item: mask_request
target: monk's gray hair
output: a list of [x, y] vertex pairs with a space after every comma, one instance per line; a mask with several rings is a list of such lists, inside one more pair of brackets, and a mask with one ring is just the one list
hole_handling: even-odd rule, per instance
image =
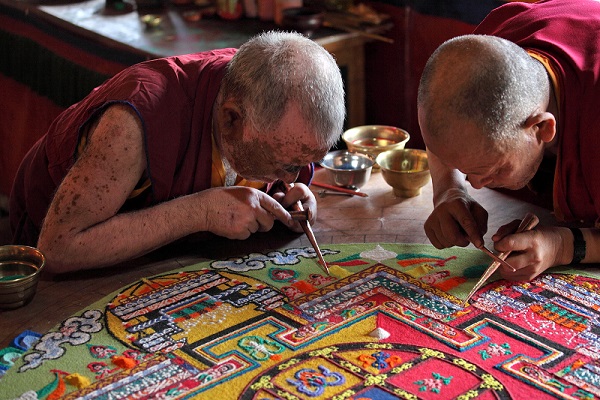
[[300, 34], [285, 32], [272, 31], [260, 34], [252, 38], [240, 47], [229, 64], [221, 88], [224, 99], [235, 99], [242, 108], [243, 117], [256, 129], [260, 132], [272, 130], [277, 126], [283, 116], [290, 101], [294, 102], [299, 106], [302, 115], [309, 125], [320, 135], [318, 139], [324, 147], [332, 147], [337, 141], [342, 133], [346, 110], [344, 99], [344, 86], [339, 68], [331, 54], [315, 42]]
[[529, 116], [548, 101], [549, 83], [546, 71], [542, 64], [534, 59], [522, 48], [512, 42], [498, 37], [483, 35], [463, 35], [444, 42], [432, 55], [428, 61], [421, 78], [418, 94], [418, 105], [426, 112], [427, 120], [421, 122], [427, 125], [428, 132], [433, 136], [443, 135], [444, 123], [453, 118], [459, 118], [474, 123], [494, 141], [509, 143]]

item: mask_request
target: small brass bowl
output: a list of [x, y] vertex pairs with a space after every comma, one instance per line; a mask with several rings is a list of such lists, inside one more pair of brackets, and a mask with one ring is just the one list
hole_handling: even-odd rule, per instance
[[412, 149], [397, 149], [383, 152], [378, 155], [376, 161], [380, 166], [382, 175], [387, 184], [391, 186], [396, 197], [404, 197], [406, 198], [418, 196], [421, 192], [422, 187], [428, 183], [430, 179], [430, 174], [426, 150]]
[[350, 188], [355, 190], [367, 183], [370, 177], [374, 161], [364, 154], [350, 152], [346, 150], [337, 150], [328, 153], [320, 163], [323, 168], [328, 171], [328, 176], [331, 183], [338, 186], [343, 187]]
[[35, 294], [37, 287], [39, 276], [45, 265], [45, 257], [40, 251], [32, 247], [15, 245], [0, 246], [0, 309], [12, 309], [20, 307], [30, 302]]
[[[347, 130], [343, 133], [342, 138], [346, 144], [349, 151], [362, 153], [369, 155], [374, 161], [380, 153], [388, 150], [397, 149], [403, 149], [410, 138], [409, 132], [396, 127], [384, 125], [365, 125], [355, 127]], [[375, 170], [379, 168], [377, 161], [374, 166]]]

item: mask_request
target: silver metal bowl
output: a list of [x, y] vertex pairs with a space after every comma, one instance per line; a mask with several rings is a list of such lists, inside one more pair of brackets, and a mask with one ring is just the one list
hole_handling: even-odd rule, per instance
[[40, 274], [45, 264], [45, 256], [37, 249], [32, 247], [15, 245], [0, 246], [0, 309], [14, 309], [22, 306], [30, 302], [35, 294]]
[[362, 187], [369, 180], [374, 162], [371, 158], [363, 154], [351, 152], [344, 150], [337, 150], [329, 153], [321, 160], [320, 164], [327, 172], [331, 184], [344, 187], [355, 189]]

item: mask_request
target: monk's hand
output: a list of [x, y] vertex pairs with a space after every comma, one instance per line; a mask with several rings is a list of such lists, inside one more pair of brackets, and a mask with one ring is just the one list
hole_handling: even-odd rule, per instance
[[276, 219], [280, 220], [289, 226], [296, 223], [284, 206], [268, 194], [254, 188], [233, 186], [233, 187], [214, 188], [197, 193], [199, 207], [202, 211], [207, 230], [217, 235], [232, 239], [246, 239], [255, 232], [265, 232], [271, 230]]
[[425, 232], [434, 247], [441, 249], [456, 246], [464, 247], [472, 243], [477, 247], [484, 245], [483, 236], [487, 230], [488, 212], [464, 190], [460, 189], [450, 189], [439, 196], [437, 203], [433, 211], [426, 221], [424, 226]]
[[499, 252], [512, 251], [506, 261], [516, 269], [515, 272], [501, 265], [499, 270], [503, 278], [512, 281], [530, 281], [550, 267], [565, 264], [565, 252], [564, 248], [565, 237], [569, 235], [567, 228], [549, 227], [539, 227], [535, 229], [519, 233], [513, 233], [518, 225], [519, 219], [501, 227], [492, 237], [495, 249]]
[[[283, 207], [289, 210], [293, 210], [296, 204], [300, 202], [303, 210], [308, 210], [308, 223], [315, 224], [317, 217], [317, 202], [315, 197], [311, 190], [303, 183], [294, 183], [286, 192], [280, 191], [273, 194], [273, 198], [277, 200]], [[290, 224], [289, 224], [282, 220], [282, 222], [288, 226], [292, 230], [296, 232], [302, 232], [302, 228], [298, 221], [294, 221]]]

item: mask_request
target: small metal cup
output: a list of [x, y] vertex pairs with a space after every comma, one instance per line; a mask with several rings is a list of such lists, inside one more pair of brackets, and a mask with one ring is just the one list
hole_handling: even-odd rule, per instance
[[355, 189], [359, 188], [366, 184], [370, 178], [372, 169], [374, 162], [371, 158], [363, 154], [355, 153], [344, 150], [337, 150], [327, 154], [319, 164], [328, 171], [328, 177], [332, 184], [337, 186]]
[[45, 256], [37, 249], [29, 246], [11, 245], [0, 246], [0, 309], [14, 309], [25, 305], [31, 301], [35, 294], [40, 274], [45, 265]]

